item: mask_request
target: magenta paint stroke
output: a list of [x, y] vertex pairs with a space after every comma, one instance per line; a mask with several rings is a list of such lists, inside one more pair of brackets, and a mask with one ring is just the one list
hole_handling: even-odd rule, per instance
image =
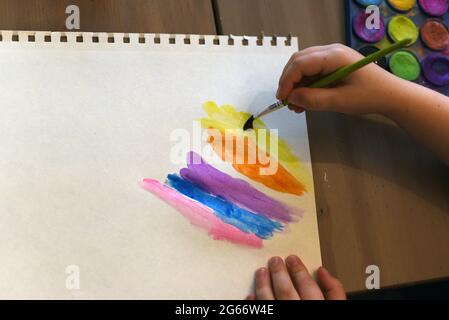
[[292, 222], [302, 215], [302, 211], [298, 209], [294, 210], [274, 199], [257, 190], [244, 180], [234, 178], [227, 174], [213, 167], [204, 161], [201, 156], [194, 152], [189, 152], [187, 156], [187, 168], [182, 169], [180, 172], [181, 177], [200, 187], [211, 194], [223, 198], [228, 201], [244, 208], [256, 214], [280, 221], [285, 222]]
[[209, 235], [216, 240], [225, 240], [235, 244], [243, 245], [261, 249], [263, 245], [263, 240], [251, 233], [246, 233], [235, 227], [224, 222], [217, 217], [213, 210], [204, 205], [185, 196], [173, 189], [153, 179], [144, 179], [141, 185], [144, 189], [152, 193], [168, 204], [176, 209], [194, 225], [207, 230]]

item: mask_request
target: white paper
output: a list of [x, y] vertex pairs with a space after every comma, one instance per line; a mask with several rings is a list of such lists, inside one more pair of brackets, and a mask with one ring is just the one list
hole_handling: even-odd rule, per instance
[[[155, 178], [163, 181], [168, 173], [177, 172], [182, 166], [169, 163], [170, 134], [174, 129], [183, 128], [191, 131], [195, 120], [204, 116], [201, 103], [212, 100], [220, 105], [232, 103], [237, 109], [255, 112], [274, 101], [279, 75], [290, 56], [297, 48], [296, 38], [289, 47], [279, 38], [277, 46], [271, 46], [267, 37], [263, 46], [257, 46], [251, 37], [248, 46], [241, 46], [241, 38], [235, 37], [235, 46], [228, 46], [226, 37], [220, 37], [221, 45], [213, 45], [213, 37], [205, 37], [205, 45], [198, 45], [198, 36], [191, 36], [191, 45], [184, 44], [184, 36], [176, 36], [176, 44], [169, 44], [169, 36], [161, 34], [161, 44], [154, 44], [154, 35], [146, 35], [146, 44], [138, 44], [138, 35], [131, 35], [131, 43], [122, 44], [123, 35], [115, 34], [115, 43], [106, 43], [107, 36], [103, 33], [98, 44], [87, 40], [92, 34], [84, 34], [84, 43], [75, 43], [76, 34], [67, 33], [68, 43], [58, 43], [60, 34], [52, 33], [52, 42], [44, 42], [44, 33], [35, 33], [36, 42], [24, 41], [29, 33], [20, 33], [18, 42], [11, 41], [11, 33], [4, 32], [0, 47], [0, 298], [116, 299], [242, 299], [251, 291], [254, 271], [274, 255], [298, 254], [313, 271], [321, 264], [314, 192], [297, 199], [297, 205], [305, 211], [304, 219], [290, 226], [289, 232], [275, 235], [261, 251], [211, 239], [205, 231], [192, 225], [176, 211], [140, 187], [138, 183], [144, 178]], [[305, 117], [283, 110], [264, 119], [270, 128], [279, 128], [281, 137], [287, 138], [312, 175]], [[80, 273], [80, 289], [68, 290], [66, 268], [71, 265], [78, 266]]]

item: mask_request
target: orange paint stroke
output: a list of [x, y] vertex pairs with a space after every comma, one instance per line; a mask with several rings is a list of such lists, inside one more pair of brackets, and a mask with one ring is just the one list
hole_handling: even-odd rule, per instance
[[[201, 124], [204, 129], [213, 129], [222, 133], [234, 135], [241, 141], [242, 138], [248, 139], [250, 143], [248, 146], [254, 145], [258, 147], [258, 158], [263, 160], [262, 163], [267, 163], [264, 158], [270, 154], [271, 149], [270, 145], [273, 135], [266, 126], [260, 119], [254, 122], [254, 126], [255, 130], [250, 132], [242, 132], [243, 125], [250, 116], [247, 112], [238, 112], [234, 107], [229, 105], [219, 106], [213, 102], [207, 102], [202, 106], [208, 117], [200, 119]], [[286, 170], [298, 184], [303, 186], [303, 193], [313, 190], [313, 183], [310, 173], [295, 154], [289, 144], [282, 138], [276, 136], [277, 146], [277, 154], [272, 154], [269, 160], [276, 161], [282, 173]], [[236, 160], [232, 158], [233, 152], [228, 152], [224, 161], [235, 164]], [[260, 137], [259, 129], [266, 133]], [[257, 181], [266, 180], [262, 178], [258, 178]], [[241, 150], [237, 150], [237, 154], [241, 154]], [[257, 164], [252, 160], [251, 164]], [[246, 176], [254, 180], [252, 176]], [[255, 156], [252, 154], [251, 160]], [[296, 187], [296, 194], [298, 190]]]
[[[229, 135], [221, 134], [216, 134], [215, 129], [211, 128], [209, 131], [209, 142], [216, 153], [220, 156], [223, 161], [231, 162], [234, 169], [245, 176], [272, 189], [283, 193], [287, 193], [299, 196], [305, 194], [305, 186], [300, 182], [279, 163], [266, 152], [261, 149], [247, 137], [245, 137], [237, 144], [238, 139], [236, 135], [232, 135], [232, 143], [229, 143]], [[267, 169], [272, 166], [278, 169], [271, 175], [260, 175], [261, 169]], [[238, 148], [239, 143], [242, 144], [243, 141], [243, 155]], [[252, 160], [250, 155], [257, 155]]]

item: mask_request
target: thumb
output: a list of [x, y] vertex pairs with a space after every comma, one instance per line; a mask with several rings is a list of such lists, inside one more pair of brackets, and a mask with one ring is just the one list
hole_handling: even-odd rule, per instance
[[327, 111], [331, 110], [336, 109], [337, 104], [336, 103], [337, 98], [336, 89], [329, 89], [307, 88], [298, 88], [291, 92], [292, 93], [288, 96], [288, 100], [290, 104], [299, 106], [303, 107], [308, 110], [317, 111]]

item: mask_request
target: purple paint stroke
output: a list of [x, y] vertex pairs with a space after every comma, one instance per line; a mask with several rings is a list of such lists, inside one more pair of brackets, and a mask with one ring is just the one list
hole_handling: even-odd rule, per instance
[[199, 155], [194, 152], [189, 152], [187, 159], [188, 168], [184, 168], [180, 172], [181, 177], [200, 187], [213, 195], [221, 197], [254, 213], [276, 220], [286, 222], [294, 221], [296, 217], [300, 217], [303, 213], [299, 210], [293, 212], [291, 208], [257, 190], [244, 180], [234, 178], [218, 170], [205, 162]]

